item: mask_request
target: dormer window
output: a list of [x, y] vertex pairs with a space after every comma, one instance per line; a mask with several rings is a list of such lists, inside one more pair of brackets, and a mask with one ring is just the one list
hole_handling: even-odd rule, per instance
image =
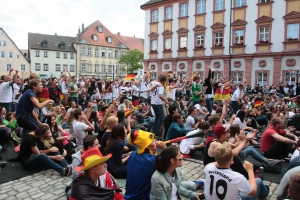
[[126, 48], [126, 46], [124, 44], [120, 44], [121, 49], [122, 48]]
[[92, 35], [93, 41], [97, 42], [98, 40], [98, 36], [97, 35], [93, 35], [93, 37]]
[[65, 48], [65, 44], [66, 43], [62, 42], [58, 45], [60, 49], [64, 49]]
[[41, 46], [43, 47], [47, 47], [47, 42], [48, 44], [47, 40], [45, 40], [41, 42]]
[[112, 43], [112, 38], [110, 37], [107, 38], [108, 43]]
[[103, 32], [103, 28], [100, 26], [97, 27], [99, 33], [102, 33]]

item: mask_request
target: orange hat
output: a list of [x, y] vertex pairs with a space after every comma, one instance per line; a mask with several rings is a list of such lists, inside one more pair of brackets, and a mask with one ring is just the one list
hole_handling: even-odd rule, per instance
[[155, 135], [152, 133], [140, 130], [137, 130], [133, 133], [128, 134], [128, 140], [129, 144], [134, 145], [138, 147], [137, 153], [140, 154], [144, 153], [145, 149], [153, 142], [154, 138]]
[[108, 155], [104, 157], [101, 153], [99, 149], [97, 148], [91, 148], [84, 152], [81, 156], [83, 166], [79, 166], [75, 167], [75, 171], [84, 171], [90, 168], [103, 163], [109, 159], [112, 155], [113, 154], [108, 154]]

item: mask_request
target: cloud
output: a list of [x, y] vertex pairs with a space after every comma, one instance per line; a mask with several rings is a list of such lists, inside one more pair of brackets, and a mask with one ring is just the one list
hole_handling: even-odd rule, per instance
[[86, 27], [94, 22], [94, 21], [99, 20], [113, 33], [119, 32], [123, 35], [132, 36], [135, 34], [136, 37], [144, 38], [144, 11], [140, 9], [140, 5], [145, 3], [139, 0], [63, 0], [65, 1], [57, 0], [46, 1], [34, 0], [1, 0], [1, 7], [6, 9], [2, 9], [0, 13], [0, 25], [14, 41], [20, 49], [28, 49], [28, 32], [47, 34], [55, 34], [69, 36], [76, 36], [79, 27], [83, 22]]

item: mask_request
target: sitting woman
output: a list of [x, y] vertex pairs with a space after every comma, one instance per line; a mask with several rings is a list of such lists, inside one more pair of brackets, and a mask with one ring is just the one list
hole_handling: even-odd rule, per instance
[[112, 155], [111, 159], [107, 161], [108, 168], [107, 168], [113, 177], [122, 179], [127, 177], [127, 167], [123, 164], [126, 163], [129, 157], [129, 155], [123, 158], [124, 147], [124, 143], [126, 132], [127, 132], [125, 128], [122, 124], [118, 124], [113, 127], [105, 148], [104, 147], [104, 151], [105, 155], [109, 154], [113, 154]]
[[[6, 127], [11, 129], [10, 137], [12, 138], [14, 142], [18, 144], [21, 143], [21, 138], [18, 136], [16, 132], [18, 128], [17, 120], [16, 120], [13, 112], [9, 112], [6, 114], [5, 121], [4, 119], [3, 123]], [[20, 129], [20, 133], [22, 132]]]
[[171, 145], [162, 151], [161, 154], [156, 157], [156, 161], [155, 166], [156, 170], [152, 176], [151, 183], [150, 200], [162, 199], [169, 200], [174, 200], [181, 199], [179, 195], [181, 195], [189, 199], [199, 199], [202, 194], [191, 191], [192, 190], [198, 189], [199, 185], [198, 186], [197, 182], [201, 182], [203, 187], [203, 182], [199, 181], [191, 182], [181, 181], [182, 177], [182, 169], [181, 171], [183, 157], [179, 150], [180, 149], [176, 146]]
[[106, 122], [106, 131], [103, 135], [100, 142], [101, 148], [99, 149], [103, 152], [104, 152], [104, 148], [105, 148], [110, 135], [114, 126], [118, 124], [118, 118], [114, 116], [110, 116], [110, 118], [109, 116]]
[[[72, 170], [70, 166], [69, 167], [65, 161], [64, 163], [64, 159], [60, 154], [57, 147], [52, 147], [42, 153], [37, 147], [37, 142], [39, 138], [48, 133], [50, 133], [50, 129], [48, 125], [43, 123], [38, 126], [36, 130], [32, 132], [25, 136], [21, 143], [20, 149], [20, 153], [19, 155], [21, 164], [22, 164], [25, 169], [33, 169], [43, 164], [44, 164], [50, 168], [53, 169], [59, 173], [63, 176], [68, 176], [70, 175]], [[49, 152], [56, 153], [56, 156], [59, 161], [57, 162], [54, 161], [48, 156], [44, 153], [51, 153]]]
[[172, 120], [173, 118], [173, 121], [171, 125], [168, 130], [166, 137], [166, 140], [169, 140], [177, 138], [183, 136], [185, 136], [185, 132], [186, 133], [192, 130], [190, 129], [186, 129], [184, 125], [183, 124], [184, 119], [182, 115], [178, 113], [176, 114], [174, 114]]

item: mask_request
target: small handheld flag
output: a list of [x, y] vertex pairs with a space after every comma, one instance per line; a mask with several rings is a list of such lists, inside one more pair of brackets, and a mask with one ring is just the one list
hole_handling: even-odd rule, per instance
[[138, 73], [131, 73], [127, 74], [127, 76], [125, 78], [125, 80], [129, 80], [134, 79], [137, 74]]

